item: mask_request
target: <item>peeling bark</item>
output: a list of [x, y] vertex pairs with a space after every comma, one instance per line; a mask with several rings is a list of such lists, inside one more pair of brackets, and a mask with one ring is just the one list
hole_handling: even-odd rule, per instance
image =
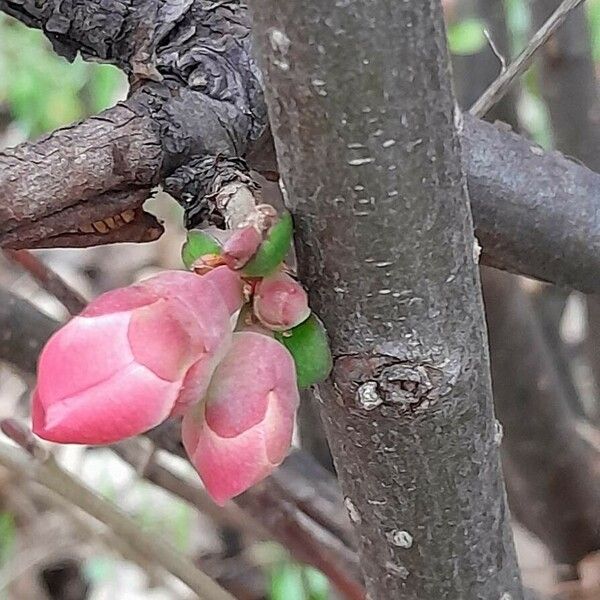
[[300, 272], [311, 293], [311, 305], [326, 322], [336, 360], [331, 383], [320, 387], [324, 420], [349, 514], [358, 532], [361, 564], [370, 598], [522, 598], [498, 461], [482, 309], [476, 265], [473, 258], [473, 231], [460, 159], [440, 2], [405, 3], [378, 1], [329, 4], [314, 0], [299, 3], [253, 0], [254, 32], [263, 62], [270, 116], [289, 204], [295, 214]]

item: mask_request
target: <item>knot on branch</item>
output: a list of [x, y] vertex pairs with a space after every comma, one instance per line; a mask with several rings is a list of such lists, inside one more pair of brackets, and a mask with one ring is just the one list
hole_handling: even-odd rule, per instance
[[371, 355], [349, 355], [338, 357], [334, 367], [334, 377], [339, 394], [345, 403], [351, 402], [351, 407], [367, 412], [377, 409], [385, 416], [416, 413], [435, 405], [439, 399], [448, 394], [456, 380], [460, 369], [457, 361], [447, 360], [439, 364], [430, 362], [400, 359], [389, 355], [375, 354]]

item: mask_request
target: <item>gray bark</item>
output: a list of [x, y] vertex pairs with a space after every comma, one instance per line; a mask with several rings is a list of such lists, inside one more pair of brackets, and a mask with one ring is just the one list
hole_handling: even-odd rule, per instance
[[476, 234], [483, 248], [482, 263], [515, 273], [529, 276], [589, 293], [600, 292], [600, 176], [556, 152], [544, 153], [537, 146], [518, 135], [465, 116], [463, 158], [468, 175], [469, 191], [476, 229]]
[[321, 387], [322, 412], [349, 514], [357, 530], [361, 563], [371, 598], [522, 598], [498, 461], [482, 309], [476, 265], [473, 258], [473, 229], [462, 170], [440, 3], [429, 0], [417, 3], [359, 1], [326, 5], [317, 0], [294, 3], [253, 0], [254, 34], [263, 62], [270, 115], [281, 172], [296, 221], [300, 274], [310, 290], [312, 305], [328, 327], [335, 359], [332, 381]]

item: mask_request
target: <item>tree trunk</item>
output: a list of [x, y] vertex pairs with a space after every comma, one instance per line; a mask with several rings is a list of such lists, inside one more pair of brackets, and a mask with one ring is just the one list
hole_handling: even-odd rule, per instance
[[270, 117], [289, 204], [295, 214], [301, 276], [309, 286], [312, 305], [323, 318], [331, 337], [335, 363], [331, 381], [320, 388], [324, 421], [351, 519], [357, 528], [362, 569], [371, 599], [522, 598], [498, 458], [498, 442], [492, 406], [485, 328], [474, 251], [474, 238], [456, 127], [460, 123], [451, 89], [440, 0], [410, 3], [385, 0], [344, 2], [253, 0], [254, 32], [263, 63]]

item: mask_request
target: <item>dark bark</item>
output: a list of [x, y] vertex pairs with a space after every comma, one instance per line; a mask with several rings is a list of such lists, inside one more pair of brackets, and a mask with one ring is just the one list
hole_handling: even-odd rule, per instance
[[34, 306], [22, 298], [0, 289], [0, 360], [10, 363], [24, 373], [30, 375], [35, 373], [38, 355], [45, 342], [59, 325], [55, 320], [41, 312]]
[[469, 189], [477, 236], [483, 248], [482, 263], [515, 273], [522, 274], [591, 293], [600, 291], [600, 176], [590, 170], [567, 159], [558, 152], [544, 153], [537, 146], [518, 135], [464, 115], [463, 158], [469, 178]]
[[311, 302], [329, 330], [335, 359], [332, 381], [322, 387], [322, 413], [350, 517], [358, 532], [361, 564], [371, 598], [522, 598], [507, 516], [494, 429], [483, 314], [474, 259], [472, 225], [460, 159], [440, 2], [401, 3], [381, 1], [324, 4], [318, 0], [295, 3], [253, 0], [254, 32], [263, 61], [268, 101], [281, 172], [296, 221], [300, 274], [310, 290]]
[[[73, 232], [91, 222], [82, 219], [65, 230], [58, 217], [67, 208], [110, 192], [152, 187], [169, 176], [168, 187], [188, 209], [188, 204], [199, 202], [212, 191], [209, 180], [189, 186], [188, 170], [208, 159], [242, 157], [266, 128], [266, 114], [258, 72], [251, 57], [246, 8], [237, 2], [143, 0], [139, 2], [111, 0], [38, 3], [28, 0], [24, 2], [1, 1], [0, 8], [29, 24], [43, 28], [60, 53], [72, 59], [75, 49], [81, 49], [84, 55], [115, 63], [129, 74], [133, 93], [126, 103], [86, 123], [53, 135], [33, 146], [26, 144], [0, 155], [0, 194], [9, 199], [0, 217], [0, 234], [54, 216], [53, 236]], [[132, 207], [133, 201], [125, 200], [122, 210]], [[110, 233], [99, 241], [113, 241]], [[101, 218], [115, 216], [110, 211]]]
[[598, 454], [576, 431], [576, 423], [563, 387], [553, 367], [552, 355], [545, 346], [543, 334], [529, 297], [519, 286], [519, 280], [491, 269], [483, 271], [487, 319], [491, 334], [490, 343], [496, 410], [504, 429], [503, 462], [512, 510], [516, 518], [539, 537], [548, 547], [559, 564], [575, 565], [587, 554], [600, 548], [600, 481], [597, 468]]

